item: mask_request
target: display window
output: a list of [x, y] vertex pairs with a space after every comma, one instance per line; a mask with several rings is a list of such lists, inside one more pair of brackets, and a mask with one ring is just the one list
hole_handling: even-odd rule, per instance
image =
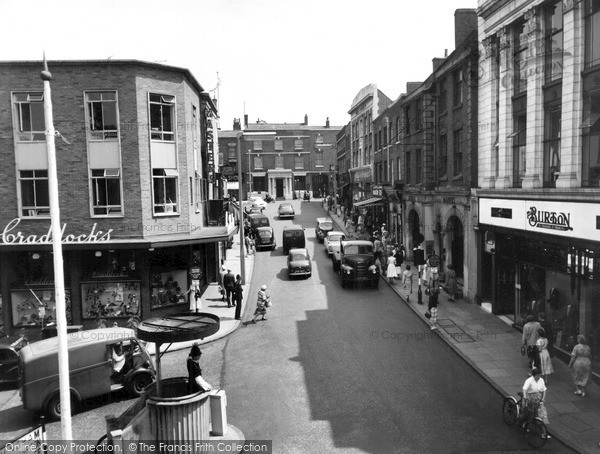
[[82, 309], [84, 318], [96, 318], [101, 317], [106, 318], [140, 316], [140, 281], [130, 281], [114, 282], [104, 281], [102, 282], [87, 282], [81, 284]]
[[[15, 327], [36, 326], [42, 327], [56, 323], [56, 311], [55, 288], [47, 287], [49, 288], [23, 289], [15, 289], [11, 291], [11, 296], [13, 323]], [[71, 304], [70, 289], [65, 289], [65, 299], [67, 323], [71, 324]]]
[[156, 273], [152, 275], [152, 287], [151, 306], [153, 309], [169, 305], [184, 304], [188, 302], [187, 296], [188, 292], [187, 283], [188, 270], [177, 270], [164, 273]]

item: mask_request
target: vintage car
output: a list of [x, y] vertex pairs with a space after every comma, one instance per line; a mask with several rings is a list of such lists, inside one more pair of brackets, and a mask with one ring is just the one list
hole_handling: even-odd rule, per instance
[[331, 218], [327, 217], [321, 217], [316, 219], [315, 235], [320, 243], [324, 242], [324, 239], [327, 233], [328, 232], [333, 230], [333, 222]]
[[294, 248], [289, 251], [287, 262], [288, 268], [288, 273], [290, 280], [295, 277], [300, 276], [310, 277], [312, 273], [312, 267], [309, 253], [306, 248]]
[[332, 247], [334, 243], [338, 243], [342, 240], [345, 240], [345, 234], [341, 231], [332, 231], [334, 230], [328, 232], [324, 238], [324, 246], [325, 250], [328, 255], [332, 255]]
[[282, 237], [283, 253], [284, 255], [288, 254], [288, 251], [294, 248], [304, 248], [306, 244], [304, 229], [301, 225], [286, 225], [283, 230]]
[[281, 203], [278, 208], [278, 215], [279, 219], [290, 218], [288, 219], [293, 219], [295, 215], [295, 212], [293, 207], [291, 203]]
[[10, 336], [6, 337], [0, 338], [0, 384], [7, 383], [13, 384], [18, 382], [19, 374], [19, 350], [28, 343], [22, 336]]
[[340, 268], [341, 258], [341, 241], [345, 241], [346, 237], [344, 233], [339, 231], [332, 231], [327, 234], [324, 241], [326, 248], [327, 253], [329, 254], [332, 260], [333, 270], [337, 272]]
[[380, 268], [375, 262], [373, 250], [373, 243], [365, 240], [351, 240], [349, 241], [341, 241], [341, 259], [340, 268], [341, 284], [343, 288], [348, 287], [353, 287], [360, 283], [368, 284], [373, 287], [377, 288], [379, 284], [380, 274]]
[[258, 227], [266, 227], [270, 226], [270, 222], [268, 217], [262, 214], [248, 214], [247, 219], [250, 225], [250, 232], [256, 239], [257, 232]]
[[256, 230], [255, 246], [257, 250], [262, 249], [267, 249], [276, 250], [276, 241], [274, 232], [273, 227], [267, 226], [265, 227], [258, 227]]
[[261, 197], [255, 196], [253, 196], [248, 198], [248, 205], [253, 206], [257, 206], [263, 209], [267, 207], [267, 202]]

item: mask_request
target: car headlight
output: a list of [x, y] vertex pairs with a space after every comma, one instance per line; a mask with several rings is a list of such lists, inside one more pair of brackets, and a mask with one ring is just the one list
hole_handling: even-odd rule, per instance
[[376, 265], [371, 265], [369, 268], [370, 271], [375, 272], [376, 270]]
[[350, 269], [346, 269], [348, 270], [345, 270], [346, 274], [349, 274], [347, 275], [351, 274], [351, 270]]

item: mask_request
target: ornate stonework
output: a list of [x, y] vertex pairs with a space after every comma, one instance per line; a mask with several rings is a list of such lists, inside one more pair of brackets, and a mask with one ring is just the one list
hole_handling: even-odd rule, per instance
[[576, 9], [581, 0], [563, 0], [563, 14], [568, 12], [574, 9]]

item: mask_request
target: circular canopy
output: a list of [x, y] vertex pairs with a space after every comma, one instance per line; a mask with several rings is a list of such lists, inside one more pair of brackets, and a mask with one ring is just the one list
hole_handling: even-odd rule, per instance
[[193, 313], [195, 314], [169, 315], [152, 318], [142, 321], [137, 328], [137, 337], [142, 340], [155, 343], [172, 343], [188, 341], [198, 339], [202, 339], [216, 333], [219, 329], [220, 325], [220, 320], [218, 316], [208, 313]]

